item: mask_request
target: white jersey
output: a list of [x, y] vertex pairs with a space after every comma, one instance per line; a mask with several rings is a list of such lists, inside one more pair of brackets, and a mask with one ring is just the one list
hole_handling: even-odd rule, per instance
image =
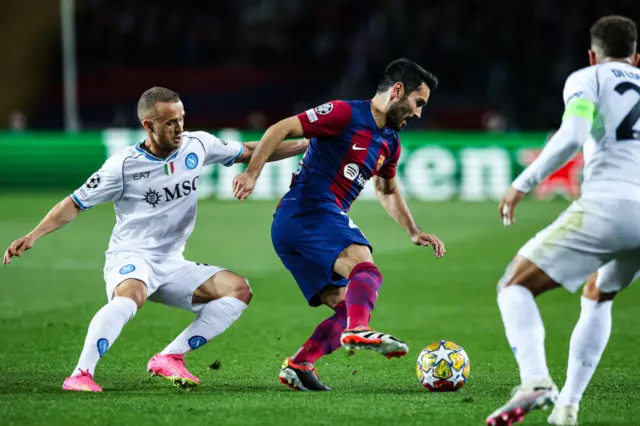
[[98, 204], [113, 201], [116, 214], [116, 221], [106, 255], [128, 252], [137, 253], [150, 258], [181, 257], [187, 240], [191, 234], [195, 225], [197, 202], [197, 190], [202, 167], [215, 162], [229, 167], [243, 151], [243, 143], [223, 141], [205, 131], [183, 132], [180, 148], [166, 159], [157, 158], [142, 149], [139, 144], [128, 147], [107, 159], [99, 171], [92, 175], [85, 184], [70, 196], [81, 209], [86, 210]]
[[607, 62], [578, 70], [570, 75], [565, 84], [563, 96], [565, 105], [576, 99], [584, 99], [595, 106], [591, 136], [584, 146], [584, 164], [582, 190], [583, 196], [590, 196], [631, 199], [640, 201], [640, 70], [629, 64], [618, 62]]

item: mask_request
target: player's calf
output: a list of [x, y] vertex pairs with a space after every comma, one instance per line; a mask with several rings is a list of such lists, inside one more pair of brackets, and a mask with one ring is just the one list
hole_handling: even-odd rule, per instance
[[94, 316], [89, 325], [83, 348], [76, 367], [70, 377], [66, 379], [63, 385], [64, 390], [78, 390], [101, 391], [100, 387], [93, 381], [93, 374], [98, 362], [115, 342], [124, 326], [135, 314], [146, 298], [146, 286], [143, 282], [136, 279], [128, 279], [119, 284], [114, 291], [114, 296], [109, 303], [101, 308]]
[[368, 328], [371, 314], [375, 306], [378, 296], [378, 292], [383, 282], [382, 274], [374, 263], [369, 247], [358, 244], [352, 244], [343, 250], [335, 261], [334, 272], [348, 279], [347, 289], [345, 295], [345, 301], [347, 309], [347, 328], [354, 329], [359, 327]]
[[193, 310], [198, 313], [197, 318], [160, 353], [154, 356], [148, 363], [147, 370], [154, 375], [162, 376], [179, 386], [191, 387], [199, 384], [199, 379], [187, 370], [184, 359], [184, 354], [201, 347], [223, 332], [235, 322], [246, 308], [251, 298], [251, 290], [246, 279], [229, 271], [220, 271], [205, 281], [192, 295]]
[[535, 300], [536, 296], [559, 285], [535, 264], [519, 254], [507, 270], [508, 275], [501, 281], [506, 284], [498, 293], [498, 305], [504, 325], [507, 339], [516, 359], [520, 372], [521, 382], [525, 383], [541, 380], [549, 376], [544, 345], [545, 331], [543, 322]]
[[335, 263], [334, 270], [344, 276], [348, 276], [349, 281], [345, 295], [345, 300], [347, 311], [347, 329], [342, 333], [341, 342], [347, 351], [352, 354], [357, 350], [366, 349], [373, 350], [382, 354], [389, 358], [403, 356], [408, 353], [408, 345], [391, 335], [371, 330], [369, 326], [370, 317], [378, 297], [378, 291], [382, 284], [383, 278], [379, 270], [373, 261], [369, 247], [353, 244], [345, 249], [339, 256]]
[[577, 424], [578, 406], [587, 388], [603, 354], [611, 333], [612, 323], [612, 300], [616, 293], [603, 293], [596, 283], [603, 279], [607, 280], [610, 288], [623, 288], [625, 283], [633, 280], [635, 266], [625, 274], [620, 274], [625, 271], [624, 264], [616, 263], [607, 264], [589, 278], [583, 290], [583, 295], [581, 301], [581, 313], [570, 340], [566, 380], [558, 398], [557, 405], [549, 419], [549, 424], [566, 425], [572, 425]]
[[[319, 359], [324, 356], [332, 353], [336, 350], [341, 347], [341, 334], [344, 330], [346, 326], [346, 307], [343, 301], [332, 307], [335, 312], [331, 317], [325, 319], [317, 326], [312, 334], [292, 357], [292, 361], [297, 364], [312, 365]], [[333, 289], [330, 291], [340, 293], [342, 289]]]

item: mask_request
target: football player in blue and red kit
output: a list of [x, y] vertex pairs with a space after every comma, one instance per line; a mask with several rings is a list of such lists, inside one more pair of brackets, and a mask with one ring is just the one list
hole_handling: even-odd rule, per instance
[[432, 90], [438, 85], [437, 79], [414, 62], [401, 58], [388, 65], [373, 99], [357, 101], [332, 101], [276, 123], [265, 132], [245, 172], [235, 178], [233, 183], [234, 195], [241, 201], [249, 196], [268, 157], [286, 138], [303, 136], [310, 139], [309, 147], [293, 180], [290, 189], [278, 204], [272, 226], [273, 245], [284, 266], [290, 271], [311, 306], [328, 305], [335, 313], [319, 324], [312, 335], [292, 357], [285, 360], [280, 373], [280, 382], [299, 390], [330, 390], [318, 377], [313, 366], [320, 357], [331, 353], [342, 345], [350, 352], [359, 349], [371, 349], [390, 358], [406, 355], [409, 347], [396, 337], [370, 329], [369, 322], [383, 278], [372, 258], [372, 247], [367, 239], [346, 214], [368, 180], [373, 177], [376, 192], [384, 208], [408, 233], [415, 245], [433, 246], [436, 258], [446, 253], [442, 242], [434, 235], [425, 233], [417, 226], [397, 185], [395, 175], [401, 148], [398, 132], [412, 119], [419, 118]]

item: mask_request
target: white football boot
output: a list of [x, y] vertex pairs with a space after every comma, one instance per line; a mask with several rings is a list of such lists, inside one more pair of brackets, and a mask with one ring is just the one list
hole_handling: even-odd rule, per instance
[[523, 384], [514, 388], [511, 399], [506, 404], [495, 411], [486, 418], [486, 425], [491, 426], [510, 426], [521, 421], [530, 412], [537, 409], [545, 409], [554, 404], [558, 396], [558, 390], [550, 377], [545, 380]]
[[555, 406], [551, 414], [548, 418], [548, 423], [552, 425], [574, 426], [578, 424], [578, 418], [579, 404], [572, 404], [570, 405]]

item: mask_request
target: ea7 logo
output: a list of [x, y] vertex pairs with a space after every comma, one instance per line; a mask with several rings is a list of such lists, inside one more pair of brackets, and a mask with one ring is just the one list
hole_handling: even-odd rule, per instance
[[149, 177], [150, 173], [149, 171], [144, 171], [146, 172], [137, 173], [133, 174], [133, 178], [134, 180], [138, 180]]

